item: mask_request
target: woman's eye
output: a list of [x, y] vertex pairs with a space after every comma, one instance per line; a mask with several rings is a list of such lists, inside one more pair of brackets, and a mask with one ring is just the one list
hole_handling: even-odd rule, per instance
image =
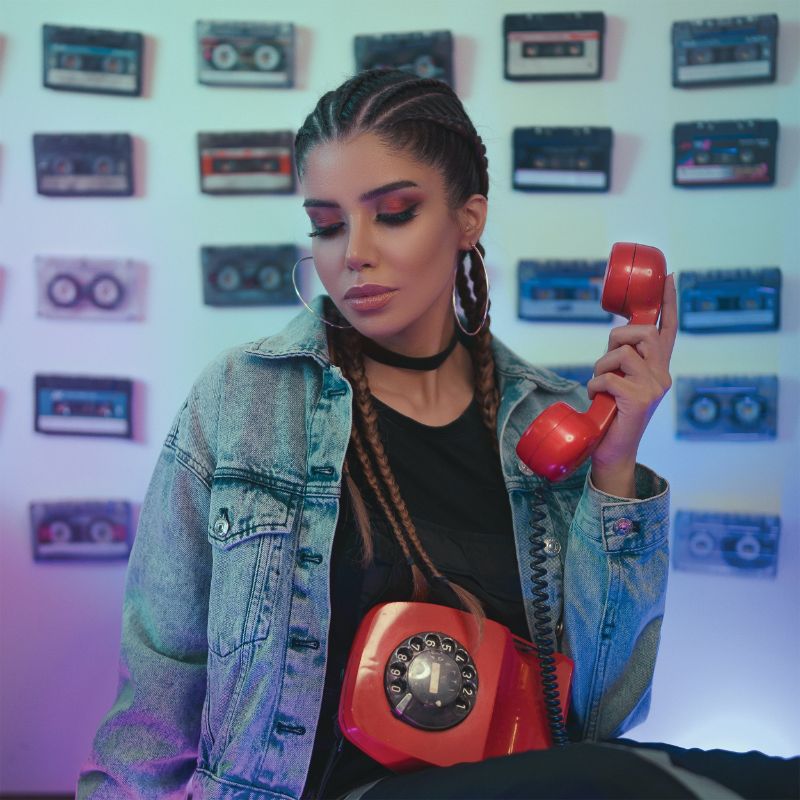
[[419, 204], [417, 203], [400, 212], [394, 213], [381, 213], [377, 214], [376, 219], [380, 222], [391, 225], [399, 225], [407, 222], [414, 218]]
[[339, 222], [332, 225], [320, 227], [314, 227], [308, 235], [311, 237], [320, 237], [324, 238], [332, 236], [343, 227], [344, 223]]

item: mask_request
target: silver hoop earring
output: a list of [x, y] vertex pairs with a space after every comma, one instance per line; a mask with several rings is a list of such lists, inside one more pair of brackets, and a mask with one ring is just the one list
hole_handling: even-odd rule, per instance
[[487, 292], [486, 301], [481, 322], [475, 331], [471, 332], [465, 329], [460, 320], [456, 304], [456, 286], [454, 281], [452, 296], [452, 303], [456, 322], [461, 331], [466, 335], [471, 337], [476, 335], [480, 332], [484, 325], [488, 316], [489, 300], [489, 278], [485, 263], [479, 249], [474, 244], [470, 247], [477, 255], [484, 272]]
[[354, 327], [351, 325], [340, 325], [330, 322], [319, 315], [306, 303], [301, 294], [297, 285], [296, 278], [296, 271], [299, 264], [304, 261], [309, 260], [313, 260], [313, 256], [305, 256], [307, 257], [300, 258], [294, 265], [291, 272], [291, 278], [295, 293], [301, 302], [310, 313], [328, 326], [340, 329], [348, 329]]

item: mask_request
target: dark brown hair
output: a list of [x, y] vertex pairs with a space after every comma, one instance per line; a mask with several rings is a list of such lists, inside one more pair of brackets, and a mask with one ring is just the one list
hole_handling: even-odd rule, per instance
[[[338, 88], [323, 95], [298, 132], [295, 141], [295, 156], [298, 173], [302, 178], [306, 157], [316, 145], [365, 133], [375, 134], [386, 144], [440, 171], [443, 176], [450, 208], [456, 210], [473, 194], [488, 196], [488, 164], [485, 147], [455, 92], [444, 82], [422, 78], [397, 70], [368, 70], [349, 79]], [[412, 570], [414, 582], [413, 600], [425, 600], [432, 580], [451, 588], [465, 609], [476, 615], [480, 626], [485, 615], [477, 599], [471, 593], [446, 581], [424, 550], [398, 486], [379, 435], [376, 409], [368, 386], [359, 334], [355, 329], [328, 329], [331, 361], [340, 366], [354, 390], [353, 426], [345, 467], [345, 477], [362, 540], [365, 564], [370, 562], [374, 551], [367, 507], [352, 477], [350, 465], [355, 458], [380, 511], [385, 517]], [[484, 423], [497, 450], [496, 426], [499, 397], [495, 380], [488, 312], [486, 322], [469, 346], [475, 376], [476, 393]], [[456, 285], [468, 330], [478, 329], [489, 300], [484, 270], [476, 253], [462, 250], [458, 255]], [[344, 318], [333, 308], [330, 319], [345, 324]], [[484, 253], [481, 243], [476, 244], [482, 257]], [[464, 265], [469, 255], [469, 271]]]

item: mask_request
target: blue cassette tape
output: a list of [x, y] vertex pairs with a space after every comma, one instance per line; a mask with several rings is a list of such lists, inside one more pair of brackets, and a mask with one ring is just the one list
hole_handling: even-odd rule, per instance
[[775, 331], [780, 327], [781, 274], [780, 268], [763, 268], [759, 269], [737, 269], [681, 272], [678, 277], [678, 285], [680, 316], [680, 329], [685, 332], [700, 333]]
[[39, 433], [69, 435], [105, 436], [132, 438], [132, 382], [126, 379], [85, 377], [56, 375], [36, 375], [35, 380], [35, 430]]
[[673, 565], [677, 570], [767, 578], [774, 578], [777, 572], [778, 551], [781, 525], [779, 517], [770, 515], [691, 511], [677, 511], [672, 546]]
[[103, 501], [77, 501], [35, 502], [30, 504], [30, 516], [34, 558], [38, 560], [63, 559], [76, 559], [83, 560], [128, 558], [130, 551], [133, 533], [131, 504], [126, 501], [107, 500]]
[[523, 260], [518, 263], [518, 280], [519, 296], [518, 315], [520, 319], [535, 321], [583, 322], [609, 322], [613, 316], [601, 308], [602, 287], [607, 261]]
[[678, 187], [691, 188], [702, 187], [755, 186], [769, 186], [775, 183], [776, 152], [779, 128], [777, 119], [755, 120], [709, 121], [678, 123], [673, 128], [673, 184]]
[[580, 365], [562, 365], [548, 366], [552, 371], [564, 378], [575, 381], [585, 386], [593, 376], [594, 372], [594, 364], [582, 364]]
[[778, 18], [775, 14], [674, 22], [672, 28], [672, 86], [682, 88], [731, 84], [774, 82], [776, 77]]
[[676, 384], [677, 418], [677, 438], [691, 440], [735, 440], [739, 441], [775, 439], [777, 435], [778, 399], [778, 377], [774, 375], [753, 376], [678, 377]]
[[535, 127], [513, 129], [513, 166], [512, 187], [517, 190], [527, 191], [607, 192], [610, 188], [611, 154], [613, 135], [611, 128], [588, 127]]
[[141, 33], [48, 25], [43, 26], [43, 85], [51, 89], [135, 96], [141, 95], [143, 39]]
[[298, 249], [294, 244], [279, 245], [205, 246], [201, 251], [203, 278], [204, 303], [213, 306], [294, 305], [300, 302], [294, 290], [291, 274], [293, 266], [299, 258]]
[[374, 35], [359, 35], [354, 38], [354, 47], [356, 66], [356, 71], [378, 68], [393, 68], [402, 70], [423, 78], [430, 78], [440, 80], [453, 86], [453, 38], [451, 32], [447, 30], [425, 32], [393, 33]]

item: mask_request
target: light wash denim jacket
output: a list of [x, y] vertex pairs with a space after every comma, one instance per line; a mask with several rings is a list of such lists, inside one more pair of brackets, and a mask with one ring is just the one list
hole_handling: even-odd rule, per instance
[[[352, 420], [352, 392], [340, 369], [329, 362], [323, 326], [304, 310], [279, 334], [224, 352], [200, 375], [168, 433], [146, 495], [126, 577], [118, 694], [111, 710], [102, 721], [78, 782], [78, 799], [181, 798], [193, 776], [194, 797], [248, 800], [300, 798], [306, 779], [322, 697], [328, 637], [331, 547], [339, 513], [342, 470]], [[668, 566], [668, 488], [664, 479], [637, 465], [637, 500], [616, 499], [593, 488], [586, 469], [547, 490], [546, 549], [552, 623], [563, 622], [562, 648], [575, 662], [571, 699], [579, 735], [588, 740], [617, 736], [646, 716], [664, 606]], [[514, 450], [521, 433], [542, 409], [558, 398], [583, 409], [587, 404], [585, 389], [548, 371], [530, 366], [495, 339], [494, 348], [501, 401], [497, 421], [503, 471], [511, 505], [522, 593], [530, 628], [533, 624], [530, 569], [531, 495], [541, 480], [520, 465]]]

